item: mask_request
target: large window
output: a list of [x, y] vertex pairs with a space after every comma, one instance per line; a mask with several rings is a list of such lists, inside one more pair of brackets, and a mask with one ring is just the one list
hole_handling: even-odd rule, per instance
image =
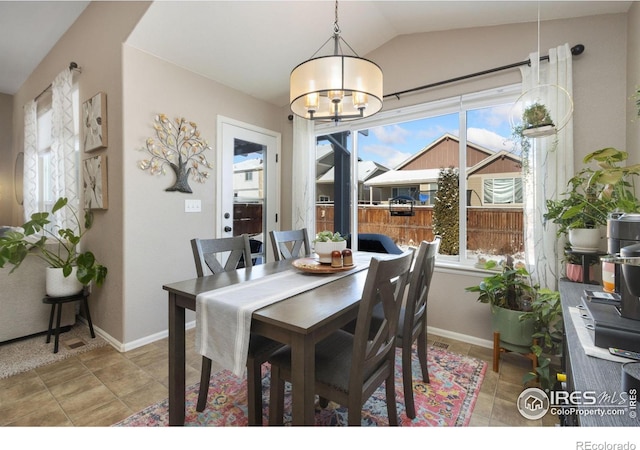
[[[37, 179], [36, 183], [37, 211], [50, 211], [57, 200], [54, 187], [56, 182], [53, 168], [52, 147], [52, 118], [51, 95], [48, 93], [38, 101], [37, 110], [37, 150], [38, 158]], [[79, 93], [76, 85], [73, 90], [72, 96], [74, 117], [74, 131], [75, 141], [74, 145], [76, 158], [76, 179], [79, 180], [79, 165], [80, 153], [79, 148], [80, 144], [79, 135]]]
[[[323, 205], [321, 226], [316, 219], [316, 228], [341, 227], [351, 232], [388, 234], [399, 246], [416, 245], [420, 240], [433, 238], [434, 210], [439, 197], [438, 184], [444, 170], [453, 170], [458, 174], [457, 201], [458, 216], [467, 218], [446, 229], [458, 245], [452, 251], [441, 251], [449, 260], [471, 265], [487, 255], [516, 255], [523, 251], [521, 158], [512, 140], [509, 113], [520, 92], [520, 85], [471, 94], [395, 111], [382, 112], [371, 118], [344, 124], [333, 125], [316, 124], [317, 145], [324, 149], [318, 156], [317, 190], [335, 200], [334, 215], [328, 214]], [[394, 217], [389, 215], [389, 200], [400, 195], [414, 198], [414, 214], [410, 217]], [[340, 158], [339, 178], [325, 176], [338, 164], [327, 165], [327, 143], [340, 150], [334, 156]], [[327, 223], [326, 217], [341, 216], [343, 222]], [[344, 162], [345, 154], [351, 163]]]

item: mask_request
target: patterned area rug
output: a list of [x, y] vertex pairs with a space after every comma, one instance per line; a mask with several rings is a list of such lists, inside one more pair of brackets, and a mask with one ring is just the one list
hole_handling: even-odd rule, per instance
[[88, 326], [81, 322], [76, 322], [69, 331], [59, 335], [59, 348], [58, 353], [53, 354], [54, 344], [54, 335], [52, 335], [50, 344], [46, 344], [46, 334], [36, 336], [0, 345], [0, 379], [5, 378], [65, 359], [71, 356], [79, 354], [107, 345], [107, 342], [96, 334], [96, 338], [91, 338]]
[[[400, 350], [396, 353], [396, 398], [400, 426], [468, 426], [488, 364], [481, 360], [453, 353], [440, 348], [430, 347], [428, 353], [430, 384], [421, 382], [419, 363], [414, 350], [413, 365], [414, 393], [417, 414], [414, 420], [407, 419], [405, 412], [402, 384]], [[237, 378], [230, 372], [224, 370], [212, 376], [210, 385], [207, 408], [201, 414], [195, 410], [198, 392], [198, 383], [189, 387], [186, 394], [186, 413], [185, 426], [247, 426], [246, 389], [245, 380]], [[113, 426], [141, 427], [168, 426], [168, 399], [140, 411]], [[381, 386], [364, 405], [362, 415], [362, 426], [388, 426], [384, 386]], [[347, 422], [347, 409], [330, 401], [328, 408], [323, 409], [316, 405], [316, 426], [345, 426]], [[263, 424], [268, 424], [269, 369], [267, 363], [263, 367]], [[291, 399], [290, 386], [287, 382], [285, 389], [285, 425], [290, 424]]]

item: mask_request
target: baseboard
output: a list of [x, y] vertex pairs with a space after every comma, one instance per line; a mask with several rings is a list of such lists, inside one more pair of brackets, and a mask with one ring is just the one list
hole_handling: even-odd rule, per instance
[[428, 326], [427, 331], [428, 333], [452, 339], [486, 348], [493, 348], [493, 341], [479, 338], [451, 331]]
[[[100, 328], [94, 325], [94, 332], [102, 338], [119, 352], [126, 352], [163, 339], [168, 337], [168, 329], [125, 344], [117, 340]], [[195, 328], [196, 325], [195, 320], [185, 324], [185, 330]], [[78, 317], [78, 319], [88, 326], [86, 319], [82, 317]]]

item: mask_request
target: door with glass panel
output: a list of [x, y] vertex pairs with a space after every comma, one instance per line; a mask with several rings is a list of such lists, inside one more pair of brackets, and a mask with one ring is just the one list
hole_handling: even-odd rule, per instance
[[224, 117], [218, 117], [218, 156], [217, 173], [219, 182], [216, 197], [216, 209], [217, 237], [238, 236], [245, 233], [250, 236], [253, 258], [256, 263], [272, 259], [272, 253], [269, 247], [268, 230], [276, 229], [279, 213], [279, 168], [277, 162], [280, 143], [280, 134]]

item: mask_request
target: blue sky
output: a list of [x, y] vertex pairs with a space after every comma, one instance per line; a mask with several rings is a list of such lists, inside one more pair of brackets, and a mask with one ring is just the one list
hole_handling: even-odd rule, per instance
[[[363, 160], [372, 160], [389, 168], [393, 168], [446, 133], [458, 136], [459, 126], [458, 113], [378, 127], [369, 129], [368, 136], [360, 135], [358, 139], [359, 143], [359, 157]], [[468, 141], [496, 151], [502, 150], [511, 151], [514, 144], [510, 141], [511, 129], [509, 117], [512, 105], [508, 104], [500, 106], [475, 110], [469, 112], [467, 117]]]

